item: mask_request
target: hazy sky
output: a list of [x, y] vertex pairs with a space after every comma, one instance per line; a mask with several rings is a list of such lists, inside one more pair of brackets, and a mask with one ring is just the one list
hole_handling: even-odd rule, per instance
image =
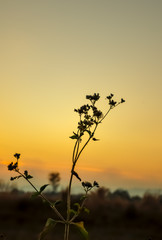
[[[104, 112], [107, 108], [107, 103], [104, 98], [112, 92], [119, 101], [122, 96], [127, 102], [113, 110], [109, 116], [99, 128], [96, 136], [100, 141], [91, 143], [82, 156], [78, 165], [77, 170], [82, 178], [89, 181], [97, 180], [100, 184], [111, 188], [116, 187], [130, 188], [134, 187], [153, 188], [161, 188], [162, 181], [162, 77], [162, 0], [57, 0], [0, 0], [0, 99], [1, 118], [0, 123], [0, 178], [9, 179], [12, 174], [7, 171], [6, 164], [13, 160], [13, 153], [18, 152], [22, 153], [21, 166], [23, 170], [28, 169], [35, 178], [36, 184], [44, 183], [50, 171], [60, 171], [63, 184], [68, 179], [69, 175], [68, 171], [71, 165], [71, 155], [74, 142], [69, 137], [76, 128], [78, 119], [73, 109], [87, 102], [84, 95], [99, 92], [101, 96], [100, 105]], [[27, 183], [20, 181], [22, 185]]]

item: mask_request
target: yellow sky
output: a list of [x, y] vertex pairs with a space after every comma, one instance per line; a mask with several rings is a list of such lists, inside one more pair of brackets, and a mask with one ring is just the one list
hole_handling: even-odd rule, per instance
[[73, 142], [69, 137], [76, 128], [78, 119], [73, 110], [86, 102], [85, 95], [99, 92], [101, 96], [100, 105], [104, 112], [107, 108], [105, 96], [114, 93], [116, 99], [125, 98], [126, 103], [113, 110], [97, 131], [96, 137], [101, 141], [91, 143], [83, 154], [78, 165], [78, 171], [85, 180], [96, 180], [109, 187], [121, 187], [126, 188], [135, 187], [154, 188], [162, 186], [162, 113], [161, 109], [162, 99], [162, 44], [162, 2], [158, 0], [135, 0], [112, 1], [106, 0], [59, 1], [27, 0], [6, 0], [0, 2], [0, 50], [1, 54], [0, 63], [0, 95], [1, 117], [0, 131], [1, 135], [0, 142], [0, 178], [8, 179], [12, 173], [7, 172], [5, 164], [11, 160], [14, 153], [19, 151], [22, 155], [22, 168], [27, 168], [39, 179], [37, 183], [46, 181], [48, 173], [52, 170], [60, 172], [64, 184], [70, 174], [66, 172], [70, 167]]

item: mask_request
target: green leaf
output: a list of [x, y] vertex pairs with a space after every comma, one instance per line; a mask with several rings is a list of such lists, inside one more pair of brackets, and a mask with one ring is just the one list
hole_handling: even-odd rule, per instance
[[51, 231], [55, 226], [57, 222], [58, 221], [53, 220], [55, 219], [49, 218], [48, 218], [43, 230], [40, 234], [39, 239], [40, 240], [44, 240], [49, 231]]
[[83, 208], [86, 213], [89, 214], [90, 212], [91, 211], [87, 208], [85, 207]]
[[47, 184], [43, 185], [40, 189], [40, 194], [43, 190], [44, 192], [44, 189], [50, 184]]
[[40, 195], [40, 192], [36, 192], [32, 194], [31, 197], [32, 198], [34, 198]]
[[[37, 192], [33, 193], [31, 197], [33, 198], [39, 196], [41, 193], [49, 184], [46, 184], [41, 187], [39, 192]], [[29, 175], [25, 178], [31, 178], [33, 177]]]
[[84, 223], [82, 220], [81, 222], [73, 223], [73, 225], [75, 225], [80, 232], [81, 234], [84, 238], [84, 239], [88, 240], [89, 238], [88, 233], [84, 227]]
[[89, 198], [85, 195], [84, 195], [82, 196], [81, 196], [80, 200], [82, 201], [87, 198]]
[[77, 212], [75, 210], [71, 209], [69, 211], [70, 214], [77, 215]]
[[78, 207], [77, 208], [78, 213], [79, 212], [81, 208], [81, 207], [79, 203], [74, 203], [74, 206]]

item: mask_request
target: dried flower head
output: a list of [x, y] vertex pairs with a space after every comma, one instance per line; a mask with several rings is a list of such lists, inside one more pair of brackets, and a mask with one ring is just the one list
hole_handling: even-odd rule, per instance
[[20, 154], [19, 153], [15, 153], [14, 156], [17, 160], [20, 158]]
[[10, 171], [15, 170], [18, 168], [18, 162], [15, 163], [11, 162], [8, 166], [8, 170]]

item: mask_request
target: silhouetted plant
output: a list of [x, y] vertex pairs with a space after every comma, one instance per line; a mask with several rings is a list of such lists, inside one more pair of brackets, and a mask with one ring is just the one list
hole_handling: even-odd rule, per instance
[[[22, 177], [34, 188], [35, 192], [32, 196], [38, 196], [42, 198], [46, 202], [47, 202], [52, 209], [57, 215], [59, 219], [57, 220], [49, 218], [46, 223], [44, 228], [40, 235], [39, 239], [44, 240], [48, 232], [55, 227], [58, 223], [64, 224], [65, 228], [64, 235], [64, 240], [69, 240], [69, 229], [71, 225], [76, 226], [81, 233], [84, 238], [88, 240], [88, 233], [84, 227], [84, 221], [77, 222], [76, 219], [82, 211], [89, 212], [89, 210], [84, 206], [86, 200], [88, 196], [89, 191], [96, 187], [98, 188], [99, 184], [95, 181], [91, 183], [87, 181], [82, 181], [79, 175], [75, 170], [76, 165], [83, 151], [90, 141], [91, 140], [96, 141], [100, 139], [95, 138], [95, 134], [98, 127], [102, 122], [111, 110], [117, 106], [125, 101], [122, 97], [119, 102], [113, 100], [113, 93], [106, 97], [106, 100], [108, 100], [108, 109], [105, 114], [100, 110], [96, 107], [96, 103], [100, 98], [99, 92], [92, 95], [87, 95], [86, 99], [90, 101], [90, 103], [84, 105], [77, 109], [73, 110], [79, 114], [79, 120], [77, 129], [70, 138], [75, 141], [72, 156], [72, 162], [71, 173], [67, 191], [67, 212], [65, 217], [58, 211], [56, 206], [58, 203], [58, 201], [54, 202], [49, 201], [42, 193], [49, 184], [44, 184], [39, 190], [34, 186], [31, 181], [32, 176], [28, 172], [26, 169], [23, 173], [19, 169], [19, 163], [20, 155], [21, 154], [17, 153], [13, 156], [16, 158], [16, 162], [11, 162], [8, 166], [8, 170], [15, 171], [18, 175], [10, 178], [13, 180], [18, 179]], [[77, 178], [80, 181], [85, 193], [81, 198], [79, 203], [75, 203], [72, 209], [71, 204], [71, 191], [73, 176]]]

